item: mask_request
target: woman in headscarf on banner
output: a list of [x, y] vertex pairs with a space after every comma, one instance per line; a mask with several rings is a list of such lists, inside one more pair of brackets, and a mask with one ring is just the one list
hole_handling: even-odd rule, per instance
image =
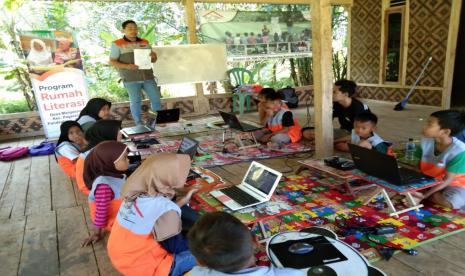
[[29, 64], [31, 68], [31, 72], [38, 74], [40, 74], [44, 72], [46, 68], [37, 68], [40, 67], [46, 67], [53, 64], [52, 55], [50, 51], [48, 50], [44, 41], [40, 39], [31, 39], [30, 44], [30, 51], [26, 59]]
[[76, 162], [76, 183], [80, 191], [86, 195], [88, 195], [90, 191], [85, 182], [84, 177], [84, 163], [86, 158], [89, 154], [93, 148], [101, 142], [110, 140], [111, 141], [121, 141], [122, 137], [122, 133], [120, 132], [121, 126], [121, 121], [117, 120], [101, 120], [96, 122], [92, 127], [85, 132], [85, 138], [88, 143], [87, 147], [84, 150], [79, 156]]
[[111, 102], [108, 101], [102, 98], [91, 98], [87, 103], [85, 107], [81, 111], [76, 121], [81, 125], [84, 131], [87, 131], [96, 121], [109, 118], [110, 111], [111, 107]]
[[63, 171], [66, 175], [74, 178], [76, 174], [76, 162], [78, 158], [80, 153], [87, 145], [82, 128], [76, 121], [66, 121], [61, 124], [60, 129], [61, 132], [55, 150], [55, 157], [57, 162]]
[[58, 45], [56, 50], [55, 51], [55, 55], [54, 62], [57, 64], [64, 64], [62, 65], [78, 68], [80, 68], [81, 63], [80, 58], [79, 50], [77, 48], [73, 48], [71, 47], [72, 43], [72, 40], [68, 38], [64, 37], [57, 38], [58, 41]]
[[191, 164], [190, 156], [179, 154], [162, 153], [157, 155], [150, 156], [141, 165], [128, 179], [122, 188], [122, 195], [124, 199], [112, 228], [107, 247], [109, 256], [115, 268], [124, 275], [182, 275], [196, 264], [195, 258], [188, 249], [187, 241], [182, 232], [181, 207], [187, 204], [196, 189], [190, 189], [185, 195], [175, 198], [176, 190], [184, 187]]
[[88, 201], [91, 219], [97, 231], [83, 241], [82, 246], [87, 246], [101, 240], [104, 236], [105, 230], [110, 232], [122, 201], [120, 195], [121, 189], [126, 179], [124, 172], [129, 168], [128, 150], [127, 146], [119, 142], [113, 141], [104, 141], [97, 145], [87, 157], [84, 166], [84, 177], [87, 187], [90, 191]]

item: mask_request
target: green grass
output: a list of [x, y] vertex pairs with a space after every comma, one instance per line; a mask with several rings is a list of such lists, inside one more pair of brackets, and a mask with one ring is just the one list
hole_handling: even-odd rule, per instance
[[10, 100], [0, 99], [0, 114], [16, 113], [21, 112], [26, 112], [30, 111], [28, 107], [27, 103], [25, 99], [17, 100]]

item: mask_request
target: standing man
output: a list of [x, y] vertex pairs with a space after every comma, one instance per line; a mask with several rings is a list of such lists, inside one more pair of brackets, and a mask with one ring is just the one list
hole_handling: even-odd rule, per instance
[[[138, 31], [137, 24], [132, 20], [128, 20], [122, 23], [122, 30], [124, 34], [123, 38], [114, 41], [111, 46], [110, 60], [110, 64], [118, 70], [124, 85], [128, 91], [130, 102], [130, 109], [134, 120], [137, 125], [143, 124], [141, 117], [141, 89], [143, 88], [151, 103], [151, 108], [154, 112], [158, 111], [161, 107], [160, 101], [161, 95], [154, 78], [154, 74], [152, 69], [143, 70], [138, 68], [138, 66], [134, 64], [134, 49], [152, 49], [148, 41], [144, 39], [137, 37]], [[151, 62], [153, 63], [157, 61], [157, 56], [155, 52], [151, 52]]]

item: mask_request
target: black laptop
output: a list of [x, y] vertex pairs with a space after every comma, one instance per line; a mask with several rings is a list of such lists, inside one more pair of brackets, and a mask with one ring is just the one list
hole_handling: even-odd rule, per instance
[[225, 123], [226, 124], [231, 128], [241, 131], [245, 132], [249, 132], [257, 130], [263, 128], [263, 127], [246, 123], [240, 121], [234, 113], [229, 113], [221, 111], [219, 111], [219, 112]]
[[154, 115], [149, 114], [149, 121], [147, 125], [139, 125], [122, 129], [122, 133], [127, 137], [130, 137], [130, 135], [142, 134], [145, 133], [152, 132], [155, 130], [156, 124], [161, 124], [175, 122], [179, 121], [180, 115], [180, 111], [179, 107], [174, 109], [169, 109], [161, 110], [157, 111], [156, 116], [156, 123], [150, 118]]
[[378, 152], [377, 150], [364, 148], [350, 143], [348, 143], [351, 155], [357, 169], [370, 175], [377, 177], [395, 185], [402, 186], [417, 183], [431, 182], [435, 180], [434, 178], [413, 170], [405, 168], [399, 166], [395, 157]]
[[179, 121], [180, 115], [180, 110], [179, 108], [175, 108], [173, 109], [169, 109], [161, 110], [157, 111], [156, 124], [160, 124], [176, 122]]
[[[197, 152], [197, 147], [198, 149], [199, 142], [189, 137], [185, 136], [184, 136], [178, 149], [177, 153], [190, 155], [191, 161]], [[196, 178], [201, 176], [195, 172], [191, 169], [190, 168], [187, 180], [190, 180]]]
[[199, 142], [195, 140], [186, 136], [182, 138], [182, 140], [177, 152], [178, 153], [182, 154], [186, 154], [193, 158], [197, 151], [198, 146]]

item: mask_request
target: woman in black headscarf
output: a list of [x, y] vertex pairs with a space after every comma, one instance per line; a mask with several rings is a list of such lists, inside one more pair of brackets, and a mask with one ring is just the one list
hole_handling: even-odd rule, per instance
[[111, 104], [112, 103], [102, 98], [91, 98], [88, 102], [84, 108], [80, 113], [76, 121], [81, 125], [84, 131], [86, 131], [97, 121], [104, 119], [108, 119], [110, 112]]
[[84, 173], [84, 162], [87, 156], [93, 148], [101, 142], [110, 140], [111, 141], [119, 141], [122, 139], [122, 135], [120, 131], [121, 127], [121, 121], [117, 120], [101, 120], [94, 123], [91, 128], [88, 129], [85, 134], [85, 139], [87, 140], [88, 144], [85, 150], [80, 155], [76, 163], [76, 182], [79, 190], [85, 194], [85, 195], [89, 195], [89, 190], [86, 186], [86, 184], [83, 177]]
[[55, 149], [55, 157], [57, 162], [65, 174], [71, 177], [75, 177], [75, 167], [76, 161], [82, 149], [86, 147], [87, 143], [84, 138], [83, 130], [79, 124], [75, 121], [64, 121], [60, 127], [61, 133]]
[[87, 151], [91, 149], [101, 142], [108, 140], [113, 140], [120, 141], [122, 138], [122, 134], [120, 131], [122, 122], [118, 120], [102, 120], [94, 123], [85, 133], [85, 138], [88, 142], [88, 146], [85, 150]]

